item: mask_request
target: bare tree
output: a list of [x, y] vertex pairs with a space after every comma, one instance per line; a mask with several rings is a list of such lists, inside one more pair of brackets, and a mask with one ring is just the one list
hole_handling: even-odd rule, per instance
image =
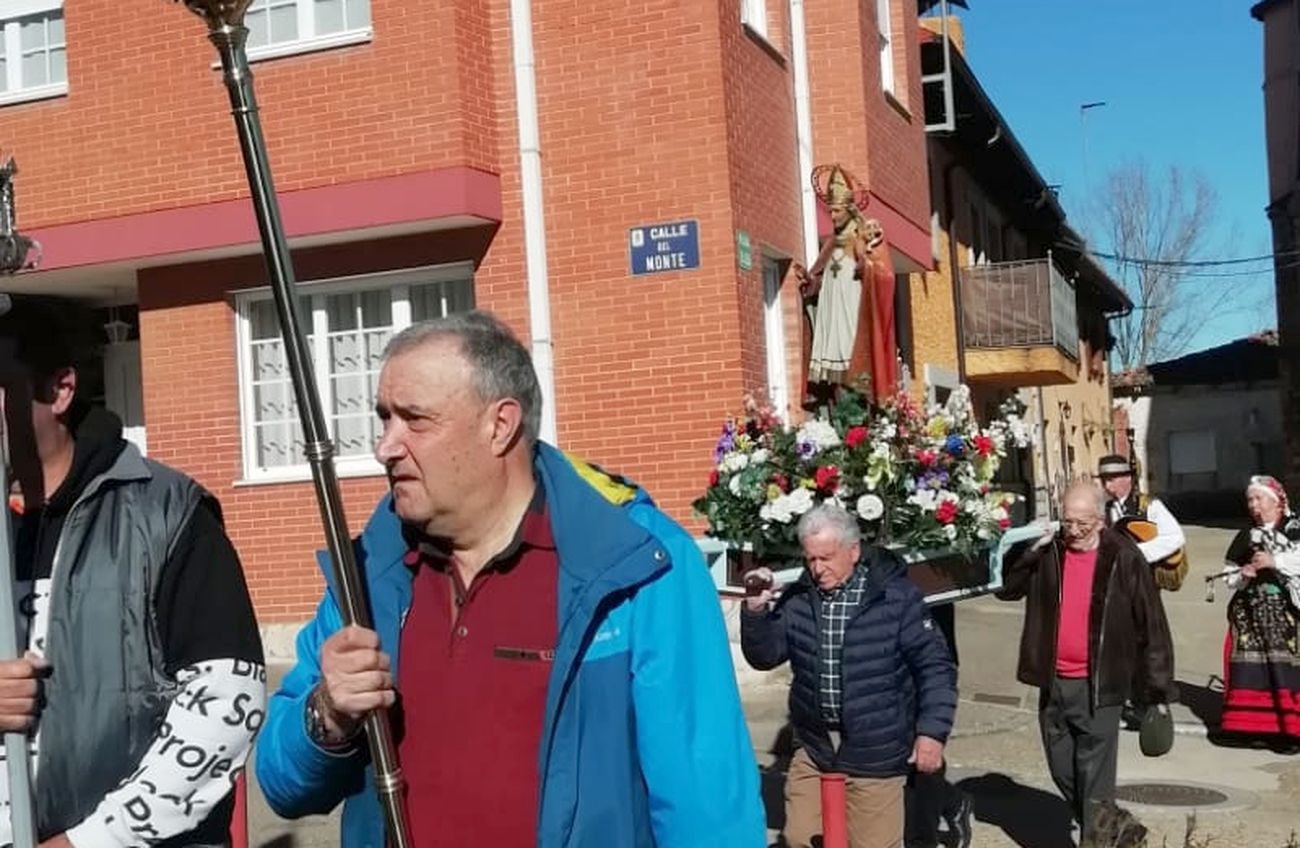
[[1186, 174], [1176, 166], [1156, 175], [1146, 163], [1136, 162], [1118, 167], [1109, 174], [1091, 212], [1095, 244], [1103, 245], [1111, 271], [1134, 304], [1133, 313], [1113, 323], [1118, 363], [1122, 368], [1138, 367], [1184, 353], [1207, 321], [1243, 307], [1230, 280], [1208, 276], [1189, 263], [1220, 258], [1216, 244], [1224, 234], [1220, 228], [1217, 195], [1205, 177], [1198, 173]]

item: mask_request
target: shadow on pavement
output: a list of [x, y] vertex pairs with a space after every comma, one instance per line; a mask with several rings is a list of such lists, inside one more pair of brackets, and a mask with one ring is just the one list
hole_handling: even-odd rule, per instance
[[960, 781], [956, 786], [973, 799], [975, 817], [979, 821], [999, 828], [1021, 848], [1075, 848], [1071, 836], [1071, 815], [1068, 805], [1056, 795], [1018, 783], [1008, 776], [994, 773]]
[[256, 848], [296, 848], [297, 842], [293, 835], [285, 834], [259, 844]]
[[1181, 680], [1175, 681], [1179, 691], [1179, 701], [1208, 729], [1212, 731], [1217, 729], [1221, 721], [1223, 694], [1222, 679], [1217, 675], [1212, 675], [1203, 686]]
[[784, 792], [787, 772], [794, 752], [793, 727], [787, 723], [780, 731], [771, 749], [775, 759], [771, 765], [761, 771], [761, 791], [769, 829], [779, 831], [783, 829], [785, 823]]

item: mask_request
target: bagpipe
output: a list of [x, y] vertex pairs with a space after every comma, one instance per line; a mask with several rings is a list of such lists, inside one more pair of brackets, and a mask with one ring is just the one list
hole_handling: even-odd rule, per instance
[[[1180, 589], [1189, 571], [1189, 560], [1184, 546], [1168, 556], [1151, 563], [1154, 578], [1160, 589], [1172, 592]], [[1113, 527], [1118, 531], [1124, 533], [1138, 543], [1148, 542], [1158, 538], [1159, 528], [1155, 523], [1141, 516], [1127, 516], [1117, 521]]]

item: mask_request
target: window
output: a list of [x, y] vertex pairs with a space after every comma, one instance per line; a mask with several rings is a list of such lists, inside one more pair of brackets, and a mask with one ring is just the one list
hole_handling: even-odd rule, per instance
[[895, 70], [892, 31], [891, 8], [890, 0], [876, 0], [877, 18], [879, 41], [882, 89], [891, 95], [895, 93]]
[[248, 49], [251, 58], [266, 58], [368, 40], [371, 36], [370, 0], [254, 0], [245, 15], [245, 23], [249, 30]]
[[742, 24], [766, 39], [768, 34], [766, 0], [741, 0], [741, 18]]
[[1176, 475], [1210, 473], [1217, 471], [1215, 432], [1209, 429], [1192, 431], [1173, 431], [1168, 434], [1170, 473]]
[[[412, 323], [474, 308], [471, 268], [462, 265], [305, 285], [300, 303], [322, 406], [336, 446], [336, 461], [340, 474], [375, 474], [381, 471], [371, 455], [378, 435], [378, 420], [373, 410], [382, 350], [391, 336]], [[247, 481], [301, 479], [308, 475], [302, 433], [274, 305], [269, 291], [261, 290], [236, 296], [244, 477]]]
[[4, 16], [0, 20], [3, 30], [0, 40], [0, 103], [16, 102], [64, 95], [67, 91], [66, 40], [62, 0], [21, 0], [17, 2], [0, 3]]

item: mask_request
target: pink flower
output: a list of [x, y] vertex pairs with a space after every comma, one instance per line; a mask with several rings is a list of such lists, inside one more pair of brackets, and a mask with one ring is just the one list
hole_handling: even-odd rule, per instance
[[817, 489], [828, 494], [832, 493], [838, 488], [839, 478], [839, 472], [836, 466], [831, 465], [817, 468], [814, 477]]
[[1011, 522], [1010, 518], [1003, 518], [998, 521], [998, 525], [1001, 529], [1005, 530], [1011, 527]]
[[845, 444], [851, 449], [855, 448], [868, 438], [869, 432], [865, 426], [856, 426], [849, 429], [845, 436]]
[[942, 524], [951, 524], [956, 519], [958, 512], [958, 507], [956, 503], [952, 501], [944, 501], [938, 505], [935, 513], [936, 519]]
[[935, 452], [925, 449], [917, 451], [916, 458], [922, 465], [928, 467], [934, 465], [937, 460], [937, 455]]

